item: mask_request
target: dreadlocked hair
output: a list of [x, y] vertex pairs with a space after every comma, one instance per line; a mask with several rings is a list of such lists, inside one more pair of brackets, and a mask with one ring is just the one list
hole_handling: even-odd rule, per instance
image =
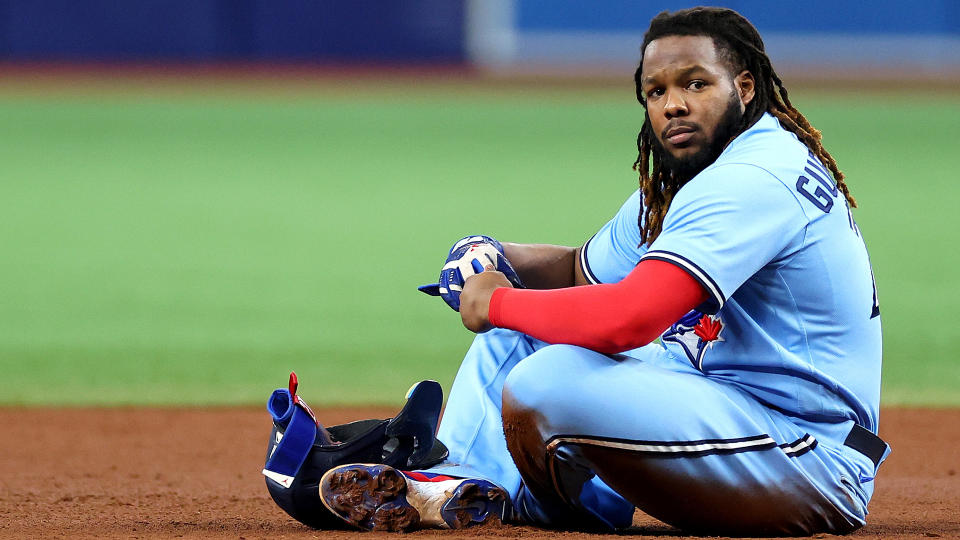
[[[857, 206], [834, 159], [821, 143], [821, 133], [792, 105], [785, 87], [773, 68], [758, 31], [747, 19], [729, 8], [697, 7], [671, 13], [666, 11], [660, 13], [652, 21], [641, 46], [641, 60], [634, 77], [637, 99], [646, 108], [646, 101], [642, 89], [643, 54], [652, 41], [667, 36], [706, 36], [712, 38], [718, 54], [732, 69], [735, 74], [747, 69], [755, 78], [755, 96], [747, 106], [736, 134], [740, 134], [754, 124], [766, 111], [776, 117], [784, 128], [793, 133], [831, 171], [837, 186], [852, 208]], [[673, 198], [687, 179], [680, 178], [665, 166], [661, 147], [655, 144], [656, 139], [647, 113], [637, 139], [638, 156], [632, 167], [639, 173], [639, 181], [645, 210], [638, 220], [642, 243], [650, 245], [662, 231], [663, 220]]]

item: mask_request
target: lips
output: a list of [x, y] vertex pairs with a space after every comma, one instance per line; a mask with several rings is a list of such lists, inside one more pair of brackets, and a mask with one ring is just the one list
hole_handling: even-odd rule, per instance
[[676, 125], [665, 130], [662, 135], [664, 141], [668, 142], [672, 145], [679, 146], [689, 142], [693, 135], [697, 130], [695, 126], [687, 124], [682, 124], [680, 125]]

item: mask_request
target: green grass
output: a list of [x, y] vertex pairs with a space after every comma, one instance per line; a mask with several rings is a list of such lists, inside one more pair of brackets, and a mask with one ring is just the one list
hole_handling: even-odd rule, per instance
[[[448, 388], [471, 336], [442, 302], [418, 294], [416, 285], [433, 280], [451, 240], [478, 231], [514, 241], [580, 244], [605, 221], [634, 187], [635, 132], [643, 114], [626, 91], [459, 93], [454, 88], [399, 92], [268, 94], [186, 89], [176, 93], [55, 93], [34, 97], [21, 92], [0, 95], [0, 187], [3, 260], [0, 276], [0, 404], [165, 404], [260, 403], [296, 369], [310, 403], [396, 403], [414, 380], [434, 377]], [[903, 95], [846, 96], [807, 92], [794, 100], [824, 133], [862, 206], [855, 214], [871, 250], [881, 298], [885, 330], [884, 403], [960, 405], [960, 330], [949, 323], [960, 292], [957, 264], [960, 217], [954, 207], [960, 193], [952, 168], [960, 132], [960, 101], [946, 97]]]

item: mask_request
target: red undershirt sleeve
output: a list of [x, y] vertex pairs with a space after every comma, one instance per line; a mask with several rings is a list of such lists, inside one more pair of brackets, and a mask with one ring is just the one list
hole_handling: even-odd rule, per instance
[[705, 301], [709, 296], [701, 285], [683, 269], [668, 262], [656, 260], [641, 261], [620, 283], [594, 285], [548, 290], [500, 288], [494, 291], [489, 305], [488, 316], [492, 326], [517, 330], [548, 343], [577, 345], [604, 353], [617, 353], [650, 343], [673, 323]]

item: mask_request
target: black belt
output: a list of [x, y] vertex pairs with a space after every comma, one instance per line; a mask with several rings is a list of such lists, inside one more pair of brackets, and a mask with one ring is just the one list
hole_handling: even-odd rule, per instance
[[874, 463], [875, 467], [879, 466], [880, 461], [888, 447], [887, 443], [877, 436], [865, 428], [855, 423], [844, 442], [845, 445], [861, 453], [866, 456]]

